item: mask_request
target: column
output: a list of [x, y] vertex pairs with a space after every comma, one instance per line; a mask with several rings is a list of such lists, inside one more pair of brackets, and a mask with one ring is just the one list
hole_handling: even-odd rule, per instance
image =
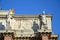
[[49, 40], [49, 39], [47, 35], [43, 35], [42, 38], [42, 40]]
[[11, 35], [5, 35], [4, 38], [4, 40], [13, 40]]

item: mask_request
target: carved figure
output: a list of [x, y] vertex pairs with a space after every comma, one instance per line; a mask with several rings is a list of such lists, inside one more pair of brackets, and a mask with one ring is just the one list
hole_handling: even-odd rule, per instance
[[10, 23], [12, 16], [10, 14], [11, 10], [9, 10], [7, 17], [6, 23], [7, 29], [11, 29], [10, 24]]
[[45, 13], [45, 12], [44, 10], [41, 16], [41, 29], [45, 29], [43, 30], [47, 29], [47, 21]]

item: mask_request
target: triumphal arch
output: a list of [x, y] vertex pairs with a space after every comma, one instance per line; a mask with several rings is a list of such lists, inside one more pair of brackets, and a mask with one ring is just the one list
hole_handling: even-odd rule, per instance
[[14, 9], [10, 9], [8, 10], [0, 10], [0, 39], [3, 40], [58, 40], [58, 35], [57, 34], [53, 34], [52, 29], [51, 20], [52, 22], [52, 15], [50, 14], [46, 14], [45, 10], [44, 12], [43, 10], [41, 14], [38, 14], [32, 15], [33, 14], [29, 15], [28, 14], [26, 15], [15, 14], [14, 12]]

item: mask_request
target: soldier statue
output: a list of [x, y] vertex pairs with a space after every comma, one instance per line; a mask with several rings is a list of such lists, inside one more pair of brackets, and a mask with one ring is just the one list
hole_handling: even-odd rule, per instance
[[6, 23], [7, 29], [11, 29], [10, 25], [11, 17], [12, 19], [11, 13], [10, 15], [11, 10], [9, 10], [7, 17]]
[[45, 13], [45, 12], [44, 10], [41, 16], [41, 29], [45, 29], [43, 30], [47, 29], [47, 21]]

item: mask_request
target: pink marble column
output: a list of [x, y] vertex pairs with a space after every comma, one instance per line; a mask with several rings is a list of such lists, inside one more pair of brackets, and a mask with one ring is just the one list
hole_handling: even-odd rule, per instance
[[49, 36], [44, 35], [43, 37], [42, 35], [42, 40], [49, 40], [48, 37]]
[[5, 35], [4, 38], [4, 40], [12, 40], [12, 36]]

